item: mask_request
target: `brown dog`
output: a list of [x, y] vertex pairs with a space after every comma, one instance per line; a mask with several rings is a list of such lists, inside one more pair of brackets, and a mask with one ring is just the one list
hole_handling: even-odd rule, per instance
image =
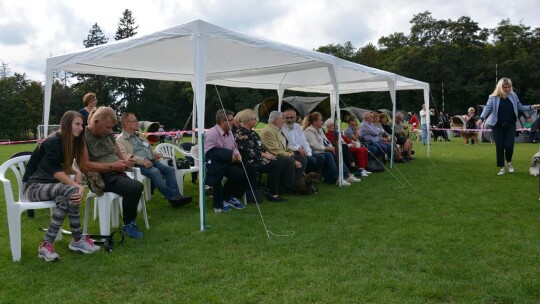
[[470, 132], [466, 130], [464, 131], [460, 131], [460, 133], [464, 140], [464, 144], [468, 144], [469, 143], [469, 139], [471, 140], [471, 144], [478, 144], [478, 132]]
[[304, 177], [299, 179], [295, 182], [294, 189], [298, 194], [302, 194], [306, 195], [308, 194], [317, 193], [319, 189], [320, 179], [319, 175], [317, 173], [311, 172], [306, 174], [305, 175]]

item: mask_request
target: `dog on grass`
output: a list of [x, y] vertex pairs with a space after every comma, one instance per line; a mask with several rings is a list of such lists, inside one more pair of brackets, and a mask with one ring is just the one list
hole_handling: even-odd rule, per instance
[[318, 193], [320, 181], [320, 177], [317, 173], [311, 172], [306, 174], [305, 175], [304, 177], [299, 179], [295, 182], [294, 189], [298, 194], [302, 194], [306, 195], [314, 193]]
[[530, 175], [534, 176], [538, 176], [540, 172], [540, 151], [536, 153], [532, 158], [529, 170], [530, 171]]
[[416, 135], [416, 140], [417, 142], [421, 141], [422, 135], [422, 130], [420, 129], [415, 129], [411, 131]]
[[478, 132], [471, 132], [467, 130], [463, 130], [465, 131], [460, 131], [460, 134], [464, 140], [464, 143], [465, 145], [469, 143], [469, 140], [470, 138], [471, 144], [478, 144]]

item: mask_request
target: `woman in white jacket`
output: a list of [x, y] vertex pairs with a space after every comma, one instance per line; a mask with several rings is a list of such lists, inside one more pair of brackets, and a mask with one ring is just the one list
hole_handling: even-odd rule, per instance
[[[323, 167], [323, 181], [326, 183], [333, 183], [337, 181], [338, 175], [338, 170], [336, 164], [336, 150], [331, 143], [326, 137], [322, 128], [323, 124], [322, 114], [315, 112], [306, 116], [304, 120], [303, 126], [305, 137], [313, 152], [314, 153], [322, 153], [325, 157], [325, 163]], [[361, 180], [350, 174], [345, 164], [344, 163], [343, 170], [344, 180], [341, 185], [349, 186], [351, 182], [360, 182]]]

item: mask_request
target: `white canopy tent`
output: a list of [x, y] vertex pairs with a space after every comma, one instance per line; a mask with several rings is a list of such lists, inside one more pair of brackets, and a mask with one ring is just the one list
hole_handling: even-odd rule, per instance
[[[210, 24], [200, 20], [188, 23], [141, 37], [135, 37], [114, 42], [47, 59], [44, 108], [44, 123], [46, 131], [49, 121], [51, 94], [54, 70], [119, 77], [191, 82], [195, 93], [194, 107], [197, 126], [199, 130], [204, 130], [204, 117], [206, 85], [210, 84], [233, 87], [244, 87], [276, 90], [281, 102], [285, 90], [325, 93], [330, 95], [332, 107], [339, 117], [339, 94], [343, 94], [370, 91], [389, 91], [395, 113], [396, 103], [396, 90], [424, 89], [424, 102], [429, 105], [428, 84], [350, 62], [325, 54], [239, 33]], [[200, 220], [201, 230], [205, 230], [204, 207], [204, 189], [203, 178], [200, 178], [199, 188]], [[198, 142], [202, 145], [204, 141], [204, 132], [198, 132]], [[203, 159], [203, 149], [200, 148], [198, 158]], [[204, 171], [201, 167], [200, 176], [204, 176]]]

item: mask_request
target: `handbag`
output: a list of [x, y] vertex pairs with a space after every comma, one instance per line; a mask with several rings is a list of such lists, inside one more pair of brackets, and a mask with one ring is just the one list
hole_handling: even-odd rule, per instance
[[245, 192], [246, 198], [246, 203], [248, 204], [252, 204], [259, 203], [263, 202], [263, 195], [261, 190], [253, 190], [251, 191], [247, 191]]
[[381, 160], [378, 159], [370, 154], [368, 158], [368, 163], [367, 170], [371, 172], [383, 172], [385, 169], [385, 167]]
[[103, 179], [100, 173], [96, 172], [86, 172], [85, 175], [89, 189], [98, 196], [102, 196], [104, 193], [105, 184]]

